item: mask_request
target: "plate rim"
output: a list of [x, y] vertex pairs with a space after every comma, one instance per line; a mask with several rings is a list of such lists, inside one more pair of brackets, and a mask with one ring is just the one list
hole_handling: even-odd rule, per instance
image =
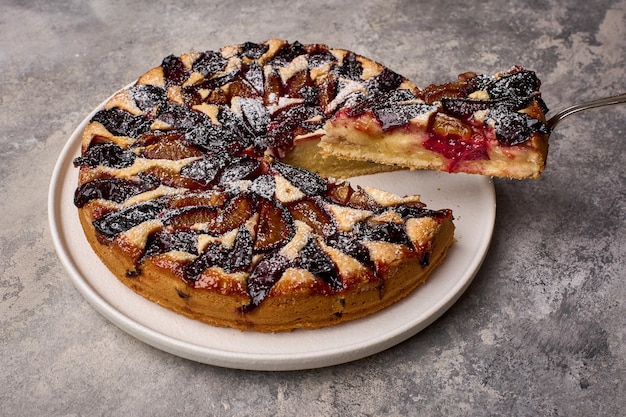
[[[471, 176], [485, 179], [487, 195], [490, 199], [487, 228], [482, 240], [475, 245], [478, 249], [477, 254], [449, 292], [419, 315], [427, 318], [416, 323], [409, 321], [389, 332], [375, 338], [370, 341], [317, 350], [313, 352], [285, 357], [284, 353], [244, 353], [202, 346], [179, 339], [150, 328], [146, 325], [135, 320], [119, 310], [100, 294], [96, 290], [81, 273], [69, 253], [60, 222], [60, 216], [63, 196], [59, 186], [59, 181], [66, 173], [76, 147], [80, 148], [82, 131], [94, 114], [104, 106], [105, 100], [79, 124], [65, 144], [57, 160], [50, 181], [48, 193], [48, 219], [55, 251], [79, 293], [104, 317], [123, 331], [151, 346], [174, 355], [205, 364], [238, 369], [266, 371], [285, 371], [311, 369], [332, 366], [357, 360], [383, 351], [414, 336], [434, 322], [450, 308], [466, 290], [474, 279], [487, 255], [493, 234], [496, 210], [495, 187], [490, 177]], [[338, 326], [347, 326], [352, 322], [347, 322]], [[324, 330], [297, 330], [307, 332]]]

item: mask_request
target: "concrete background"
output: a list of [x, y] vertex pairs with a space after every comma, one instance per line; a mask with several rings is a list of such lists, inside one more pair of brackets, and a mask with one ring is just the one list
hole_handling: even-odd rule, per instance
[[159, 351], [133, 338], [105, 320], [76, 291], [54, 252], [47, 220], [47, 189], [56, 159], [72, 131], [102, 100], [172, 53], [214, 49], [228, 44], [279, 37], [305, 43], [320, 42], [358, 52], [381, 62], [422, 85], [447, 81], [468, 70], [489, 73], [520, 64], [536, 71], [543, 82], [543, 96], [553, 113], [568, 105], [626, 91], [626, 0], [487, 2], [381, 0], [346, 2], [328, 0], [207, 2], [195, 1], [0, 1], [0, 390], [1, 415], [98, 416], [102, 415], [329, 416], [400, 415], [449, 416], [619, 416], [626, 410], [626, 283], [625, 278], [626, 106], [594, 111], [568, 118], [552, 135], [549, 161], [544, 176], [538, 181], [495, 180], [498, 209], [493, 242], [485, 262], [470, 288], [443, 317], [414, 337], [382, 353], [352, 363], [315, 370], [282, 373], [239, 371], [199, 364]]

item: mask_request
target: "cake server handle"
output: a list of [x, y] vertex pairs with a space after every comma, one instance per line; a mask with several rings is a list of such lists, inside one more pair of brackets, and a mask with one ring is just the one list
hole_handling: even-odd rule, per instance
[[599, 99], [579, 104], [568, 107], [551, 117], [547, 122], [547, 124], [550, 130], [554, 129], [559, 122], [565, 118], [573, 114], [590, 109], [604, 107], [626, 103], [626, 92], [621, 94]]

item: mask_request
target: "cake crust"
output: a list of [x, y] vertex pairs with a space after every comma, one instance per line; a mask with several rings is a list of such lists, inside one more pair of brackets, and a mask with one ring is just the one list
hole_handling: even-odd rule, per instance
[[[432, 271], [442, 262], [454, 240], [454, 226], [450, 217], [441, 223], [435, 222], [425, 222], [421, 227], [420, 244], [429, 246], [429, 262], [426, 266], [418, 256], [397, 245], [383, 244], [377, 248], [379, 273], [375, 275], [362, 266], [355, 268], [347, 267], [345, 285], [341, 291], [330, 291], [328, 287], [320, 284], [310, 272], [295, 268], [287, 269], [278, 283], [259, 307], [250, 312], [243, 312], [241, 307], [250, 302], [245, 286], [245, 277], [240, 274], [229, 274], [218, 267], [205, 271], [201, 280], [205, 281], [202, 287], [185, 282], [183, 270], [190, 257], [179, 254], [162, 254], [146, 259], [141, 265], [141, 273], [137, 273], [133, 247], [119, 243], [102, 242], [94, 228], [86, 208], [78, 213], [88, 241], [101, 260], [120, 281], [137, 293], [162, 306], [192, 319], [216, 326], [266, 332], [280, 332], [303, 328], [310, 329], [324, 327], [364, 317], [386, 308], [405, 297], [426, 280]], [[398, 257], [398, 250], [406, 252], [407, 258]]]

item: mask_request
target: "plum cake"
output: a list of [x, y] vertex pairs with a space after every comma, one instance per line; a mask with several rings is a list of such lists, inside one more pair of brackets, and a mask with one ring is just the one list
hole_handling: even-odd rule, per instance
[[515, 66], [508, 71], [489, 76], [470, 72], [459, 75], [458, 80], [440, 85], [431, 85], [421, 90], [397, 89], [392, 92], [376, 93], [349, 102], [332, 116], [325, 126], [325, 133], [319, 144], [322, 153], [350, 159], [371, 161], [413, 169], [432, 169], [455, 173], [459, 172], [522, 179], [539, 177], [545, 167], [548, 148], [549, 130], [544, 116], [548, 110], [539, 92], [540, 82], [534, 72]]
[[[268, 332], [328, 326], [372, 314], [400, 300], [421, 284], [444, 258], [454, 239], [454, 224], [451, 210], [427, 208], [417, 196], [399, 196], [378, 189], [353, 186], [345, 178], [406, 167], [494, 173], [489, 163], [542, 164], [543, 108], [533, 73], [517, 68], [490, 78], [467, 74], [458, 82], [419, 90], [410, 80], [369, 59], [346, 50], [273, 39], [263, 43], [248, 42], [211, 51], [171, 55], [108, 100], [89, 121], [82, 134], [81, 155], [73, 161], [79, 171], [74, 200], [87, 240], [110, 271], [129, 288], [166, 308], [212, 325]], [[501, 172], [511, 176], [522, 171], [505, 169]], [[397, 158], [399, 148], [410, 163]]]

